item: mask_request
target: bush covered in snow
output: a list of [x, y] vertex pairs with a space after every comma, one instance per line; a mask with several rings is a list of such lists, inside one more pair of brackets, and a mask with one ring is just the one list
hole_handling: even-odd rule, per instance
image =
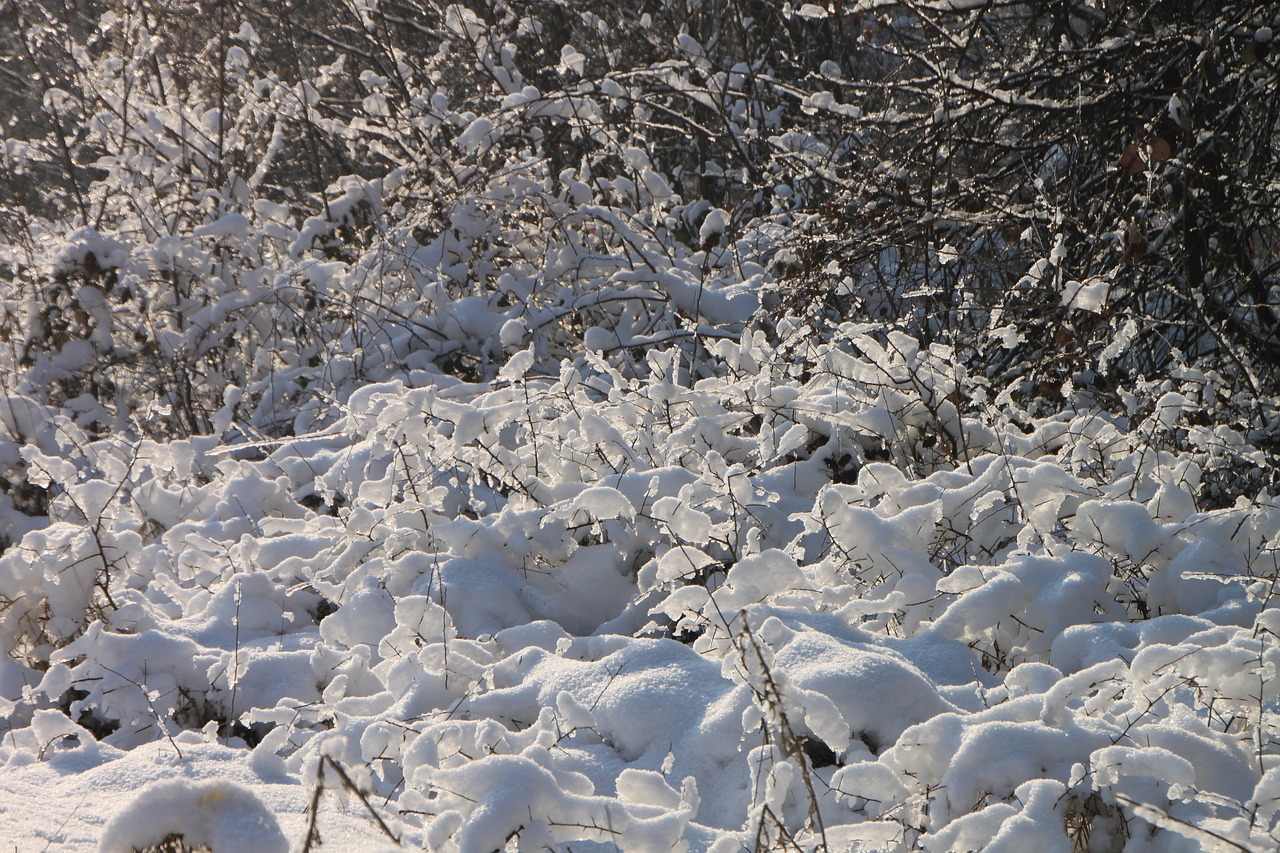
[[683, 380], [679, 349], [652, 353], [641, 379], [588, 352], [553, 377], [526, 372], [475, 385], [442, 377], [362, 386], [325, 432], [233, 448], [209, 438], [164, 443], [82, 439], [87, 464], [79, 470], [28, 451], [34, 470], [49, 471], [51, 520], [0, 556], [11, 729], [2, 745], [13, 768], [100, 743], [127, 751], [198, 729], [243, 749], [256, 767], [304, 780], [326, 756], [349, 770], [403, 839], [445, 851], [610, 840], [625, 849], [726, 849], [783, 844], [912, 848], [1066, 849], [1090, 832], [1128, 850], [1197, 850], [1215, 835], [1265, 850], [1275, 830], [1276, 553], [1280, 508], [1270, 497], [1213, 509], [1199, 504], [1206, 470], [1240, 462], [1240, 444], [1185, 426], [1190, 407], [1171, 399], [1129, 425], [1096, 410], [988, 424], [945, 401], [957, 379], [954, 362], [898, 336], [885, 345], [850, 325], [822, 343], [799, 325], [776, 348], [759, 331], [715, 344], [699, 363], [712, 377]]
[[[1103, 235], [1047, 215], [1057, 178], [1041, 174], [1037, 199], [941, 228], [917, 247], [919, 163], [879, 163], [874, 194], [861, 171], [891, 127], [954, 127], [983, 103], [1056, 111], [974, 83], [914, 31], [1004, 33], [1038, 18], [916, 3], [870, 13], [806, 5], [655, 3], [604, 14], [573, 3], [203, 2], [198, 20], [168, 2], [23, 4], [0, 68], [43, 86], [3, 137], [0, 352], [0, 805], [24, 816], [0, 828], [0, 842], [123, 850], [154, 848], [520, 850], [1267, 851], [1280, 844], [1280, 499], [1273, 495], [1275, 380], [1255, 284], [1274, 278], [1274, 236], [1256, 209], [1228, 272], [1258, 275], [1211, 305], [1196, 282], [1163, 298]], [[1081, 3], [1052, 29], [1056, 39], [1146, 51], [1144, 29], [1101, 4]], [[1270, 11], [1228, 3], [1242, 15], [1204, 55], [1204, 68], [1245, 44], [1252, 68], [1232, 85], [1262, 87]], [[1122, 170], [1156, 197], [1198, 159], [1158, 158], [1150, 137], [1142, 167]], [[963, 92], [956, 114], [925, 110], [914, 74]], [[1016, 161], [1006, 156], [983, 185], [987, 205]], [[1178, 232], [1169, 198], [1142, 222]], [[897, 198], [898, 230], [872, 198]], [[1151, 23], [1183, 33], [1196, 17]], [[1049, 223], [1066, 236], [1043, 253]]]

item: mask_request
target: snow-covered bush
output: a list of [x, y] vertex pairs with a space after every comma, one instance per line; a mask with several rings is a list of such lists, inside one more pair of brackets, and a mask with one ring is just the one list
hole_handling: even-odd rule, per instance
[[[1046, 214], [1057, 162], [998, 159], [987, 196], [1025, 167], [1042, 170], [1036, 196], [964, 229], [950, 220], [988, 212], [913, 200], [927, 166], [868, 156], [893, 128], [978, 126], [1010, 105], [947, 46], [932, 67], [919, 23], [1006, 36], [1021, 7], [865, 10], [665, 1], [609, 11], [567, 1], [204, 3], [77, 4], [26, 3], [1, 28], [0, 71], [33, 83], [1, 97], [26, 106], [3, 131], [0, 292], [0, 774], [67, 807], [35, 810], [19, 829], [62, 844], [310, 847], [368, 821], [360, 842], [469, 853], [503, 849], [1065, 851], [1271, 850], [1280, 838], [1276, 670], [1280, 524], [1264, 344], [1233, 360], [1231, 342], [1266, 332], [1239, 289], [1204, 325], [1152, 342], [1150, 319], [1185, 317], [1197, 290], [1138, 295], [1125, 266], [1065, 279], [1071, 265], [1115, 254]], [[1099, 38], [1128, 13], [1080, 5], [1054, 39]], [[1266, 68], [1261, 10], [1247, 12], [1204, 61], [1248, 39]], [[915, 72], [960, 88], [963, 116], [909, 82]], [[1253, 208], [1247, 254], [1266, 261], [1265, 214]], [[1192, 163], [1161, 159], [1151, 194]], [[1231, 85], [1271, 92], [1252, 70]]]
[[[96, 466], [53, 473], [57, 521], [0, 557], [8, 596], [5, 643], [27, 651], [6, 673], [15, 730], [2, 745], [13, 761], [48, 747], [26, 729], [60, 708], [110, 746], [128, 749], [201, 728], [300, 779], [327, 761], [343, 767], [400, 837], [443, 851], [610, 840], [625, 849], [719, 849], [780, 845], [939, 850], [1069, 848], [1087, 835], [1102, 849], [1192, 850], [1216, 835], [1263, 850], [1276, 826], [1249, 817], [1268, 802], [1275, 716], [1275, 549], [1280, 513], [1270, 497], [1219, 509], [1197, 508], [1207, 451], [1153, 449], [1150, 420], [1127, 424], [1095, 411], [1002, 424], [950, 404], [946, 355], [850, 326], [823, 342], [798, 323], [776, 347], [758, 330], [712, 346], [692, 381], [677, 347], [650, 353], [642, 375], [588, 351], [553, 377], [504, 371], [484, 384], [441, 375], [368, 385], [349, 395], [342, 418], [322, 433], [257, 443], [257, 458], [200, 439], [124, 448], [100, 440]], [[1153, 417], [1174, 430], [1187, 415], [1168, 400]]]

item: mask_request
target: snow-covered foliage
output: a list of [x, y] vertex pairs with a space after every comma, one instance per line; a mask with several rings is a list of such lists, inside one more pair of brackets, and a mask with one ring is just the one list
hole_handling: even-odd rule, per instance
[[[997, 209], [917, 209], [919, 163], [876, 159], [894, 129], [958, 127], [993, 104], [1054, 112], [1063, 104], [991, 88], [913, 35], [924, 23], [1006, 35], [1023, 17], [952, 3], [884, 6], [882, 15], [809, 4], [658, 2], [609, 11], [567, 1], [203, 3], [164, 0], [22, 4], [16, 24], [0, 22], [0, 70], [41, 90], [0, 135], [0, 344], [0, 844], [128, 851], [179, 843], [218, 851], [314, 849], [729, 851], [1268, 851], [1280, 844], [1280, 516], [1264, 296], [1277, 268], [1262, 186], [1274, 160], [1259, 160], [1248, 240], [1232, 249], [1254, 276], [1217, 306], [1203, 299], [1218, 272], [1173, 294], [1146, 290], [1106, 220], [1090, 235], [1049, 199], [1085, 148], [1000, 154], [965, 205], [989, 202], [1014, 167], [1035, 171], [1037, 196]], [[1106, 4], [1079, 3], [1053, 38], [1145, 50], [1144, 35]], [[1143, 179], [1148, 202], [1194, 161], [1159, 154], [1154, 135], [1106, 194]], [[1266, 68], [1270, 29], [1250, 10], [1202, 54], [1206, 65], [1247, 42], [1251, 66]], [[1167, 199], [1143, 221], [1169, 239], [1190, 220]]]
[[[347, 767], [400, 839], [445, 851], [596, 840], [628, 849], [729, 849], [787, 843], [843, 849], [1066, 849], [1091, 832], [1098, 849], [1199, 850], [1217, 836], [1259, 851], [1276, 843], [1276, 585], [1280, 508], [1270, 497], [1211, 510], [1200, 505], [1204, 473], [1239, 452], [1225, 436], [1197, 436], [1174, 399], [1128, 425], [1094, 410], [996, 424], [961, 414], [946, 398], [964, 378], [944, 355], [850, 324], [822, 343], [797, 324], [774, 346], [758, 331], [712, 345], [699, 364], [711, 377], [689, 382], [680, 348], [651, 353], [639, 378], [588, 352], [555, 376], [510, 372], [485, 384], [438, 377], [364, 385], [323, 432], [231, 448], [210, 438], [165, 442], [82, 439], [82, 468], [27, 450], [52, 492], [49, 523], [0, 556], [10, 729], [1, 748], [13, 771], [63, 752], [138, 748], [198, 730], [249, 751], [257, 767], [309, 780], [326, 757]], [[167, 787], [140, 798], [199, 798], [201, 790]]]

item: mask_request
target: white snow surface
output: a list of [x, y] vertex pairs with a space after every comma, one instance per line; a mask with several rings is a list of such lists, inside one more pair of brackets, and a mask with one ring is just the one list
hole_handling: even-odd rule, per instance
[[522, 349], [491, 384], [420, 373], [355, 391], [338, 421], [316, 434], [234, 447], [213, 438], [168, 442], [93, 441], [52, 411], [13, 408], [5, 433], [46, 437], [22, 444], [21, 456], [54, 496], [49, 517], [0, 556], [0, 635], [13, 654], [0, 663], [0, 849], [132, 851], [174, 834], [223, 852], [301, 849], [316, 788], [322, 850], [404, 848], [483, 853], [498, 849], [742, 850], [785, 843], [804, 850], [1273, 850], [1280, 827], [1276, 749], [1280, 612], [1274, 605], [1280, 504], [1267, 495], [1221, 508], [1201, 505], [1200, 481], [1234, 446], [1198, 435], [1184, 423], [1195, 401], [1168, 394], [1145, 421], [1082, 410], [1020, 423], [964, 417], [951, 400], [961, 376], [944, 351], [852, 325], [805, 355], [814, 367], [801, 377], [760, 331], [715, 344], [704, 379], [690, 380], [679, 349], [650, 353], [643, 371], [589, 352], [545, 376]]

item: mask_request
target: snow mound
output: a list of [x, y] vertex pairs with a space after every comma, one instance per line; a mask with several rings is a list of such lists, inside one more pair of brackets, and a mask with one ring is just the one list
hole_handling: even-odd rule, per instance
[[186, 844], [193, 847], [204, 845], [213, 850], [233, 850], [242, 853], [288, 853], [289, 844], [271, 811], [249, 788], [226, 780], [193, 781], [180, 779], [155, 782], [145, 787], [129, 805], [112, 819], [104, 829], [98, 848], [101, 853], [131, 853], [136, 849], [158, 844], [171, 835], [181, 836]]

